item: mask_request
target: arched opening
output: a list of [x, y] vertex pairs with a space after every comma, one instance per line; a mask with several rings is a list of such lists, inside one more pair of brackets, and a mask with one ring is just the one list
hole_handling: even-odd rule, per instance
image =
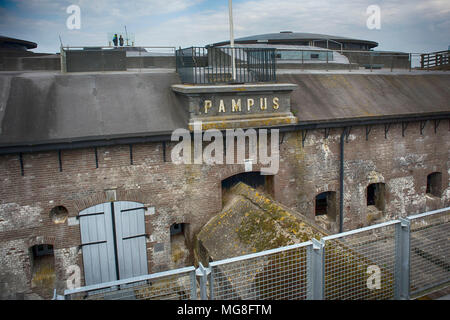
[[54, 256], [53, 245], [49, 244], [39, 244], [29, 248], [31, 271], [31, 284], [33, 291], [42, 297], [46, 299], [50, 299], [53, 295], [53, 291], [55, 287], [55, 282], [56, 278], [55, 273], [55, 261]]
[[336, 217], [336, 192], [328, 191], [329, 192], [324, 192], [317, 195], [315, 199], [315, 216], [320, 216], [324, 215], [328, 217], [330, 220], [335, 221]]
[[337, 224], [336, 219], [337, 215], [336, 192], [332, 191], [329, 191], [318, 194], [315, 198], [315, 222], [322, 227], [327, 230], [332, 231], [337, 231]]
[[170, 226], [170, 229], [171, 257], [174, 268], [178, 268], [187, 266], [192, 264], [190, 250], [188, 244], [189, 240], [190, 225], [187, 223], [175, 223]]
[[65, 223], [68, 217], [68, 210], [63, 206], [57, 206], [53, 208], [52, 208], [50, 212], [50, 217], [52, 221], [56, 224]]
[[440, 172], [433, 172], [427, 176], [427, 184], [426, 193], [431, 196], [434, 196], [440, 198], [442, 194], [442, 173]]
[[373, 183], [375, 184], [370, 184], [367, 188], [367, 206], [375, 206], [379, 211], [383, 211], [385, 208], [385, 184], [383, 183]]
[[235, 185], [240, 182], [244, 183], [257, 190], [273, 197], [273, 182], [274, 175], [263, 175], [258, 171], [254, 171], [250, 172], [245, 172], [241, 173], [231, 176], [226, 179], [222, 180], [221, 186], [222, 188], [222, 201], [223, 205], [229, 201], [230, 195], [229, 190]]

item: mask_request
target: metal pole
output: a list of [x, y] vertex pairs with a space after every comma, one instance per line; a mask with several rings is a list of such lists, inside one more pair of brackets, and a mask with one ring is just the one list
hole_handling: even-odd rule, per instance
[[398, 300], [409, 300], [410, 296], [410, 220], [402, 218], [400, 218], [400, 222], [396, 226], [396, 240], [395, 244], [396, 248], [396, 252], [395, 283], [395, 293], [394, 298]]
[[344, 128], [340, 138], [340, 178], [339, 176], [340, 182], [340, 186], [339, 190], [340, 194], [339, 205], [339, 232], [341, 233], [343, 232], [343, 228], [344, 202], [344, 138], [346, 134], [347, 128]]
[[320, 241], [313, 238], [311, 245], [307, 247], [307, 300], [324, 300], [324, 270], [325, 272], [324, 263], [324, 248], [325, 244], [322, 239]]
[[233, 80], [236, 80], [236, 70], [235, 59], [234, 40], [233, 20], [232, 5], [232, 0], [229, 0], [229, 15], [230, 35], [230, 45], [232, 49], [232, 76]]

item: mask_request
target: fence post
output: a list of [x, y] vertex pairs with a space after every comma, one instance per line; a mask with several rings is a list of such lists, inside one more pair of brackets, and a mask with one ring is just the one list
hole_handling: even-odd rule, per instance
[[396, 224], [396, 239], [395, 246], [396, 250], [395, 273], [395, 281], [394, 279], [395, 287], [395, 293], [394, 298], [398, 300], [409, 300], [410, 296], [410, 222], [408, 219], [400, 218], [400, 223]]
[[190, 276], [191, 286], [191, 290], [190, 297], [191, 295], [191, 300], [196, 300], [198, 299], [197, 294], [197, 289], [196, 274], [196, 270], [192, 271]]
[[203, 300], [208, 300], [207, 293], [207, 279], [209, 272], [210, 274], [210, 270], [209, 268], [205, 268], [199, 261], [199, 266], [196, 271], [196, 274], [199, 278], [200, 276], [200, 299]]
[[324, 300], [324, 248], [325, 244], [321, 239], [320, 241], [313, 238], [312, 240], [312, 244], [307, 247], [307, 300]]

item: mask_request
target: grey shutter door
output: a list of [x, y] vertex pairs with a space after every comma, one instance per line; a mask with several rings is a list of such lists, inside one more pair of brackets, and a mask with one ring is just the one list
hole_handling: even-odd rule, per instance
[[85, 284], [90, 285], [117, 280], [114, 246], [114, 241], [112, 224], [111, 203], [106, 203], [97, 205], [81, 211], [79, 215], [80, 225], [83, 260], [85, 279]]
[[114, 210], [116, 230], [117, 251], [120, 279], [124, 279], [148, 274], [147, 253], [146, 247], [145, 224], [145, 211], [142, 204], [135, 202], [124, 201], [114, 202]]

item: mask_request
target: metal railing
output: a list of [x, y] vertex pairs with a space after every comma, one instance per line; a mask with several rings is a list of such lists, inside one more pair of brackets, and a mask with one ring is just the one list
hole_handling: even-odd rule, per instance
[[270, 82], [276, 81], [275, 49], [259, 48], [221, 47], [191, 47], [176, 50], [176, 69], [180, 76], [182, 83], [196, 84], [239, 83]]
[[65, 299], [74, 300], [185, 300], [196, 299], [197, 294], [196, 275], [196, 270], [193, 266], [179, 269], [127, 279], [67, 290], [64, 293]]
[[200, 263], [197, 269], [192, 267], [98, 285], [64, 291], [66, 299], [198, 299], [207, 300], [250, 299], [293, 300], [315, 299], [340, 300], [349, 299], [354, 300], [409, 299], [417, 296], [430, 289], [450, 283], [450, 207], [379, 224], [293, 245], [209, 263], [207, 268]]
[[445, 67], [449, 68], [450, 64], [449, 65], [450, 50], [446, 50], [448, 51], [443, 51], [424, 54], [421, 54], [421, 61], [420, 61], [422, 70], [423, 69], [437, 69]]

